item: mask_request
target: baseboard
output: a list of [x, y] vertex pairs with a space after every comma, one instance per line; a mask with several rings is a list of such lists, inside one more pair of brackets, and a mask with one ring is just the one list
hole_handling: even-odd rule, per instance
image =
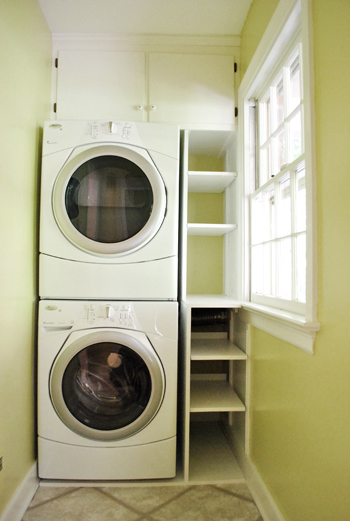
[[237, 438], [234, 434], [228, 423], [223, 423], [222, 426], [226, 437], [230, 446], [244, 475], [247, 484], [264, 521], [285, 521], [269, 491], [262, 479], [257, 469], [254, 464], [246, 453], [241, 442]]
[[256, 504], [264, 520], [265, 521], [285, 521], [285, 520], [281, 513], [268, 489], [262, 479], [256, 467], [244, 450], [236, 441], [235, 446], [235, 455], [245, 477], [248, 486]]
[[39, 486], [39, 479], [37, 475], [37, 462], [31, 468], [17, 489], [14, 495], [1, 516], [0, 521], [21, 521], [31, 501]]

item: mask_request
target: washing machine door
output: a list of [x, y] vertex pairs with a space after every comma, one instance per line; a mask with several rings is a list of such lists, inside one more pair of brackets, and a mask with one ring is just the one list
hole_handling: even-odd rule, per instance
[[141, 248], [151, 240], [161, 227], [166, 211], [166, 191], [162, 177], [147, 153], [141, 149], [112, 145], [100, 145], [86, 148], [79, 152], [75, 152], [59, 173], [54, 185], [52, 202], [54, 216], [59, 227], [68, 240], [79, 248], [94, 255], [107, 256], [126, 255]]
[[73, 431], [89, 439], [114, 441], [129, 437], [143, 429], [155, 416], [162, 402], [165, 390], [165, 378], [161, 362], [145, 334], [135, 332], [125, 333], [114, 330], [91, 331], [84, 334], [72, 335], [55, 360], [50, 375], [50, 394], [53, 405], [61, 420]]

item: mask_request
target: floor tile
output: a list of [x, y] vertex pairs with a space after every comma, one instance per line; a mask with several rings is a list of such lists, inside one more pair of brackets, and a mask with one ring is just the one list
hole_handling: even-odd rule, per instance
[[177, 500], [169, 504], [155, 512], [151, 513], [152, 517], [157, 521], [218, 521], [257, 521], [260, 516], [259, 512], [254, 503], [240, 499], [231, 494], [228, 494], [214, 487], [208, 486], [198, 486], [191, 489]]
[[39, 487], [31, 503], [30, 507], [32, 508], [50, 501], [59, 497], [64, 497], [62, 496], [68, 495], [72, 493], [76, 490], [76, 487], [71, 488], [51, 487]]
[[254, 502], [253, 498], [249, 490], [248, 486], [244, 483], [240, 483], [236, 484], [224, 484], [216, 485], [216, 487], [220, 490], [226, 491], [226, 492], [234, 495], [244, 500], [251, 501], [249, 502]]
[[196, 486], [122, 487], [91, 487], [73, 488], [40, 487], [22, 521], [219, 521], [263, 521], [247, 486], [243, 483], [231, 484]]
[[140, 516], [121, 505], [116, 501], [107, 497], [96, 489], [90, 488], [81, 488], [73, 491], [72, 493], [57, 497], [46, 503], [29, 508], [23, 518], [23, 521], [77, 521], [81, 520], [86, 521], [136, 521]]
[[121, 501], [125, 505], [135, 507], [140, 512], [144, 514], [154, 510], [154, 509], [167, 502], [175, 498], [179, 494], [186, 490], [186, 487], [182, 486], [163, 486], [158, 487], [133, 487], [105, 488], [101, 489], [105, 494], [110, 494], [115, 498]]

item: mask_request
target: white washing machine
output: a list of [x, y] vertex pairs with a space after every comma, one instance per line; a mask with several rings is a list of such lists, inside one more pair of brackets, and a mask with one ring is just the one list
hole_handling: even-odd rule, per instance
[[39, 304], [38, 369], [38, 462], [40, 478], [72, 480], [122, 480], [170, 478], [176, 475], [176, 462], [177, 346], [178, 307], [176, 302], [121, 302], [41, 300]]
[[177, 125], [124, 122], [57, 121], [44, 123], [41, 193], [39, 276], [39, 294], [41, 298], [84, 299], [177, 300], [179, 183], [179, 130]]

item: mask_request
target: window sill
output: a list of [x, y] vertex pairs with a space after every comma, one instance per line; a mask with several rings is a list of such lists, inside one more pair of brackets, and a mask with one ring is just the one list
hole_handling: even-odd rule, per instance
[[307, 321], [303, 316], [288, 312], [267, 307], [249, 302], [242, 302], [242, 307], [239, 312], [240, 316], [243, 321], [252, 325], [255, 327], [295, 346], [310, 354], [314, 354], [313, 346], [316, 334], [320, 329], [320, 323]]

